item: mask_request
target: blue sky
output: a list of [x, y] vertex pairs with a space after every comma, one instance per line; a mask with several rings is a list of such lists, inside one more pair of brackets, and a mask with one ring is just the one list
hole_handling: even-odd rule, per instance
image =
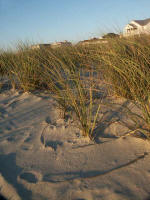
[[130, 21], [133, 19], [141, 19], [150, 18], [150, 0], [0, 0], [0, 47], [6, 47], [11, 45], [15, 45], [19, 41], [30, 41], [36, 43], [49, 43], [53, 42], [58, 41], [68, 40], [72, 42], [75, 42], [93, 37], [99, 37], [102, 33], [118, 31], [122, 31], [123, 27]]

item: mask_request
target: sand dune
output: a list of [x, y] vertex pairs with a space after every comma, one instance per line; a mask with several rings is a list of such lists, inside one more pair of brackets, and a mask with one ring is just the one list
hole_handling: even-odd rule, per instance
[[[77, 200], [81, 199], [88, 200], [147, 200], [150, 196], [150, 143], [146, 140], [141, 138], [129, 136], [123, 137], [119, 137], [129, 132], [133, 125], [133, 121], [123, 113], [123, 105], [132, 106], [128, 101], [116, 99], [114, 106], [102, 106], [101, 113], [103, 120], [97, 128], [97, 135], [96, 142], [91, 141], [87, 138], [83, 138], [78, 127], [75, 127], [71, 119], [65, 120], [61, 118], [59, 109], [56, 106], [55, 101], [51, 98], [49, 94], [39, 93], [32, 94], [26, 93], [21, 93], [10, 90], [0, 93], [0, 194], [11, 200]], [[132, 109], [139, 114], [139, 112], [134, 106]]]

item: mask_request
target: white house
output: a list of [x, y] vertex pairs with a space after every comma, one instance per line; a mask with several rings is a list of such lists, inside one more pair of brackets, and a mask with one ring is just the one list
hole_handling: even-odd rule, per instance
[[56, 42], [51, 44], [51, 48], [54, 48], [66, 46], [72, 46], [72, 43], [67, 41], [66, 39], [65, 41], [61, 42]]
[[72, 43], [65, 40], [64, 42], [57, 42], [49, 44], [39, 44], [31, 45], [31, 47], [30, 48], [34, 50], [37, 49], [39, 49], [47, 47], [55, 48], [65, 46], [71, 46], [72, 44]]
[[150, 34], [150, 18], [143, 20], [134, 20], [130, 22], [130, 23], [125, 26], [123, 34], [125, 36], [135, 35], [140, 34]]
[[30, 48], [34, 50], [37, 49], [39, 49], [45, 47], [51, 47], [51, 44], [34, 44], [36, 45], [31, 45], [31, 47]]

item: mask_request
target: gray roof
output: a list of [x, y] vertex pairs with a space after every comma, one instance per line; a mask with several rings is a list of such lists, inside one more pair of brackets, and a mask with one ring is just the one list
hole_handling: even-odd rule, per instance
[[149, 22], [150, 24], [150, 18], [143, 20], [134, 20], [135, 22], [142, 26], [144, 26], [148, 24]]
[[128, 24], [134, 28], [136, 28], [138, 27], [134, 24], [130, 24], [132, 23]]

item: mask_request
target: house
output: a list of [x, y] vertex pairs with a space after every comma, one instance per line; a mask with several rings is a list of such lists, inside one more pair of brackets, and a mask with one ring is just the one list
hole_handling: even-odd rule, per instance
[[57, 42], [49, 44], [39, 44], [31, 45], [31, 47], [29, 48], [36, 50], [34, 49], [39, 49], [47, 47], [48, 49], [48, 47], [55, 48], [65, 46], [71, 46], [72, 44], [72, 43], [65, 40], [64, 42]]
[[123, 34], [124, 36], [128, 36], [142, 34], [150, 34], [150, 18], [143, 20], [134, 20], [130, 22], [130, 23], [125, 26]]
[[91, 38], [93, 39], [85, 40], [78, 42], [78, 45], [88, 45], [97, 44], [100, 43], [98, 44], [107, 43], [107, 41], [102, 38]]
[[67, 41], [66, 39], [64, 42], [56, 42], [51, 44], [51, 48], [54, 48], [66, 46], [72, 46], [72, 43]]
[[36, 45], [31, 45], [31, 47], [30, 48], [34, 50], [36, 49], [40, 49], [44, 47], [51, 47], [51, 44], [34, 44]]

